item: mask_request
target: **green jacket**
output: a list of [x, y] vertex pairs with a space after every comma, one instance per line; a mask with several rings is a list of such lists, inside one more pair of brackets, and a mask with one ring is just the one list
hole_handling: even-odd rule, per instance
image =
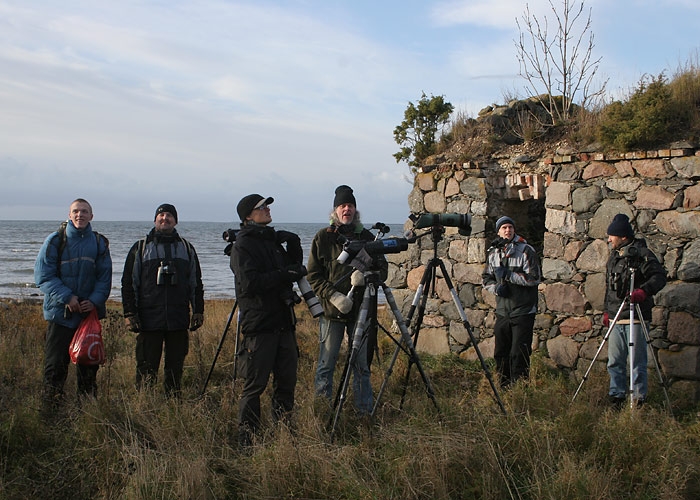
[[[340, 234], [349, 240], [357, 240], [374, 241], [374, 235], [360, 224], [359, 226], [351, 226], [347, 225], [339, 226], [331, 225], [318, 231], [312, 242], [307, 268], [308, 272], [307, 278], [324, 309], [324, 314], [327, 318], [348, 320], [355, 318], [361, 304], [364, 287], [355, 290], [352, 297], [354, 304], [353, 309], [350, 313], [343, 315], [330, 303], [330, 298], [336, 291], [346, 295], [350, 292], [350, 276], [354, 269], [348, 262], [341, 264], [337, 260], [344, 246], [338, 241]], [[388, 264], [383, 254], [374, 257], [375, 266], [382, 281], [386, 280], [388, 273]]]

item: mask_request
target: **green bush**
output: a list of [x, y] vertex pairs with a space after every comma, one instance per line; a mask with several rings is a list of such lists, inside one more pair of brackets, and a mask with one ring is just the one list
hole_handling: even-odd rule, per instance
[[688, 108], [675, 99], [671, 88], [662, 74], [649, 80], [643, 78], [633, 95], [625, 102], [616, 101], [605, 107], [598, 131], [598, 138], [605, 146], [624, 151], [654, 147], [676, 138], [688, 129], [690, 117]]
[[444, 100], [444, 96], [432, 96], [428, 98], [424, 92], [416, 106], [410, 101], [404, 113], [404, 121], [393, 130], [395, 142], [401, 146], [401, 150], [393, 155], [397, 162], [406, 161], [410, 167], [416, 168], [420, 166], [423, 160], [436, 152], [438, 143], [437, 135], [439, 130], [448, 124], [450, 115], [454, 108], [452, 104]]

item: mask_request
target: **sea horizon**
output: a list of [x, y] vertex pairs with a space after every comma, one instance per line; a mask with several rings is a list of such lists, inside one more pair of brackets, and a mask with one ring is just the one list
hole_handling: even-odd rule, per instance
[[[5, 242], [0, 249], [0, 298], [19, 299], [39, 299], [44, 296], [34, 283], [34, 262], [44, 241], [66, 219], [42, 220], [0, 219], [0, 238]], [[240, 222], [179, 221], [176, 228], [179, 234], [190, 242], [196, 250], [202, 271], [205, 299], [235, 299], [232, 271], [229, 266], [229, 257], [223, 253], [227, 244], [222, 235], [229, 229], [239, 228]], [[133, 244], [147, 234], [153, 227], [153, 221], [119, 221], [93, 220], [91, 224], [93, 229], [106, 237], [109, 241], [113, 267], [112, 283], [110, 300], [121, 300], [121, 277], [126, 255]], [[312, 240], [317, 231], [326, 226], [329, 222], [290, 223], [274, 222], [270, 225], [280, 230], [290, 231], [299, 235], [304, 253], [304, 263], [307, 263]], [[403, 235], [403, 222], [402, 224], [388, 224], [394, 235]]]

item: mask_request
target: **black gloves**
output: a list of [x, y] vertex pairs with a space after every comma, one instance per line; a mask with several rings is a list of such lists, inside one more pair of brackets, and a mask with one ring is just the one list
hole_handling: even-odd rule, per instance
[[131, 331], [137, 334], [140, 330], [140, 325], [138, 317], [135, 315], [125, 316], [125, 324], [127, 328]]
[[502, 283], [508, 280], [506, 279], [510, 276], [510, 272], [508, 268], [504, 266], [500, 266], [500, 267], [494, 269], [494, 275], [498, 283]]
[[506, 298], [510, 296], [510, 289], [508, 285], [508, 283], [501, 283], [496, 286], [495, 291], [496, 295], [500, 297]]
[[198, 329], [202, 326], [204, 321], [204, 317], [202, 313], [193, 313], [191, 319], [190, 327], [190, 331], [194, 331]]
[[287, 266], [283, 270], [283, 275], [291, 282], [295, 282], [307, 274], [307, 270], [304, 265], [299, 263], [295, 263]]

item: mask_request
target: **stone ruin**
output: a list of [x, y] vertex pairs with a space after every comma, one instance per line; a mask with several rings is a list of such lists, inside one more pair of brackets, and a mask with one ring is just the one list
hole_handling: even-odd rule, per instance
[[[480, 286], [488, 245], [495, 236], [495, 219], [506, 214], [516, 221], [516, 232], [528, 240], [541, 258], [543, 281], [539, 287], [539, 303], [532, 348], [544, 354], [545, 358], [580, 381], [596, 354], [605, 334], [602, 319], [607, 255], [606, 230], [615, 213], [627, 213], [639, 237], [644, 237], [667, 271], [668, 284], [656, 297], [649, 333], [662, 370], [673, 390], [689, 392], [696, 401], [700, 400], [700, 218], [700, 151], [686, 143], [674, 148], [618, 154], [565, 152], [539, 158], [520, 155], [459, 164], [452, 162], [430, 164], [418, 172], [408, 201], [411, 213], [471, 213], [472, 220], [471, 236], [459, 236], [456, 228], [448, 227], [439, 242], [423, 237], [400, 254], [386, 255], [390, 263], [388, 283], [406, 315], [427, 263], [433, 256], [435, 243], [461, 301], [482, 354], [488, 358], [493, 356], [495, 311], [495, 297]], [[438, 271], [434, 294], [429, 297], [416, 349], [433, 354], [454, 353], [471, 360], [477, 357], [443, 278]], [[607, 359], [607, 342], [598, 357], [596, 369], [604, 370]], [[650, 380], [656, 379], [656, 370], [650, 357]]]

